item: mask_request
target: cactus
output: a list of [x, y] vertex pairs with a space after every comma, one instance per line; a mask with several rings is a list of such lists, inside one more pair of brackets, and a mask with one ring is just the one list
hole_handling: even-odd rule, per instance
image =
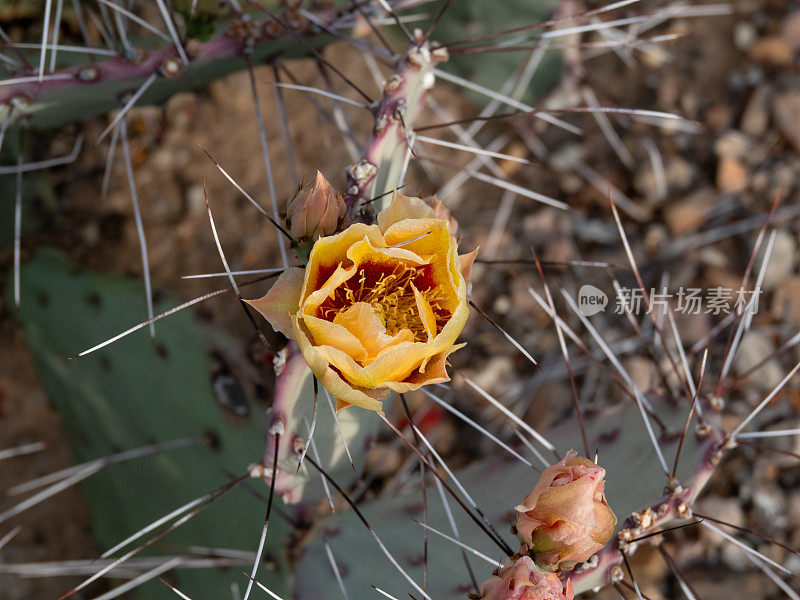
[[36, 75], [21, 73], [16, 78], [12, 75], [0, 91], [0, 122], [9, 119], [35, 127], [55, 127], [102, 114], [125, 105], [134, 97], [138, 105], [159, 104], [175, 93], [199, 88], [224, 75], [246, 67], [245, 58], [253, 64], [266, 63], [278, 58], [289, 58], [308, 55], [312, 48], [323, 45], [333, 37], [324, 30], [334, 25], [337, 14], [331, 10], [321, 12], [314, 17], [321, 23], [317, 25], [293, 10], [286, 10], [271, 17], [251, 18], [241, 15], [225, 24], [222, 18], [214, 25], [219, 31], [205, 39], [182, 40], [180, 50], [174, 46], [150, 48], [160, 40], [147, 40], [134, 50], [134, 57], [114, 56], [94, 62], [71, 65], [44, 75], [40, 82]]
[[[292, 334], [269, 317], [287, 319], [299, 310], [269, 294], [316, 265], [314, 251], [350, 230], [386, 233], [379, 211], [410, 228], [410, 219], [435, 221], [447, 234], [428, 247], [425, 234], [376, 247], [394, 259], [435, 266], [447, 247], [446, 273], [460, 308], [467, 309], [472, 256], [458, 262], [454, 219], [400, 192], [422, 133], [443, 124], [423, 118], [439, 75], [523, 114], [499, 114], [499, 127], [516, 115], [520, 136], [536, 152], [534, 118], [543, 118], [573, 133], [581, 131], [549, 111], [529, 106], [550, 83], [500, 80], [503, 69], [480, 45], [496, 50], [532, 41], [519, 72], [524, 76], [549, 42], [543, 31], [562, 26], [573, 35], [609, 26], [595, 18], [626, 3], [573, 15], [563, 3], [555, 19], [537, 24], [553, 7], [544, 2], [518, 20], [525, 3], [510, 2], [495, 11], [495, 2], [387, 2], [379, 0], [332, 7], [291, 2], [279, 13], [256, 4], [229, 21], [215, 16], [213, 31], [198, 37], [193, 16], [178, 43], [126, 58], [117, 56], [44, 74], [42, 67], [0, 87], [2, 138], [11, 123], [56, 127], [124, 106], [104, 133], [120, 132], [141, 237], [144, 241], [127, 140], [126, 112], [135, 104], [155, 103], [236, 69], [253, 65], [300, 56], [314, 55], [325, 77], [331, 69], [364, 98], [373, 125], [359, 158], [344, 171], [341, 198], [326, 187], [324, 232], [320, 222], [299, 224], [311, 210], [304, 204], [290, 205], [289, 212], [261, 210], [267, 226], [290, 238], [299, 266], [288, 266], [264, 299], [242, 302], [251, 295], [230, 268], [206, 197], [214, 239], [230, 285], [180, 306], [171, 294], [155, 308], [164, 312], [110, 339], [108, 335], [139, 319], [140, 284], [107, 275], [72, 272], [64, 258], [43, 249], [24, 264], [19, 322], [24, 326], [48, 394], [65, 418], [76, 461], [86, 464], [54, 481], [63, 486], [83, 479], [97, 540], [105, 550], [137, 530], [136, 540], [107, 554], [122, 556], [120, 565], [101, 567], [67, 598], [101, 576], [152, 579], [189, 561], [192, 545], [239, 551], [234, 562], [214, 561], [218, 569], [181, 574], [164, 586], [150, 581], [137, 592], [140, 598], [224, 596], [233, 581], [246, 588], [245, 598], [263, 584], [276, 597], [306, 600], [377, 595], [445, 600], [480, 596], [479, 584], [508, 559], [531, 551], [514, 537], [515, 509], [537, 481], [537, 470], [576, 448], [606, 470], [605, 495], [619, 522], [611, 541], [583, 563], [541, 578], [568, 596], [611, 586], [626, 598], [626, 586], [642, 598], [628, 559], [641, 544], [658, 543], [673, 527], [715, 527], [694, 514], [697, 498], [723, 458], [737, 446], [737, 435], [800, 369], [800, 364], [730, 433], [723, 410], [730, 359], [752, 316], [730, 320], [734, 328], [714, 394], [697, 389], [676, 328], [669, 344], [658, 319], [645, 320], [656, 331], [652, 345], [634, 316], [627, 315], [642, 346], [640, 353], [662, 380], [651, 391], [641, 392], [593, 325], [565, 291], [566, 305], [595, 341], [585, 341], [570, 328], [575, 319], [560, 318], [545, 280], [545, 299], [531, 288], [530, 292], [552, 320], [566, 361], [576, 414], [542, 435], [469, 378], [448, 385], [446, 362], [454, 340], [407, 371], [374, 383], [354, 383], [330, 364], [320, 371], [305, 343], [277, 341], [249, 305], [263, 313], [278, 332]], [[211, 326], [199, 326], [181, 309], [220, 295], [237, 296], [269, 357], [255, 365], [236, 365], [252, 381], [276, 378], [267, 411], [248, 409], [246, 394], [230, 379], [209, 380], [212, 365], [202, 348], [210, 338], [244, 363], [240, 343]], [[377, 402], [385, 388], [415, 390], [424, 375], [432, 380], [414, 400], [458, 411], [433, 393], [458, 390], [458, 405], [477, 418], [455, 413], [503, 447], [452, 473], [403, 397]], [[362, 53], [382, 59], [391, 70], [374, 101], [316, 50], [346, 30], [358, 36], [380, 16], [403, 34], [387, 39], [375, 33], [385, 52], [359, 37], [347, 38]], [[441, 141], [446, 147], [476, 151], [475, 161], [457, 173], [562, 209], [567, 204], [511, 182], [512, 163], [524, 162], [501, 142], [491, 150], [476, 149], [476, 124], [493, 119], [491, 102], [466, 131], [456, 119], [449, 123], [461, 143]], [[408, 461], [420, 460], [423, 486], [405, 485], [402, 492], [371, 477], [369, 451], [378, 437], [410, 452]], [[564, 335], [628, 397], [587, 410], [580, 407], [579, 388], [592, 383], [573, 372]], [[416, 301], [403, 309], [421, 323], [430, 343], [439, 333], [442, 308], [411, 283]], [[430, 31], [408, 31], [399, 15], [420, 5], [429, 10]], [[783, 590], [787, 585], [769, 566], [783, 570], [780, 560], [752, 551], [749, 557]], [[473, 302], [472, 306], [529, 362], [540, 366], [523, 346]], [[580, 70], [568, 48], [562, 98], [571, 96]], [[643, 284], [614, 202], [610, 215], [617, 225], [637, 283]], [[267, 513], [241, 492], [248, 478], [258, 480]], [[680, 121], [673, 114], [617, 109], [625, 117]], [[619, 18], [620, 23], [645, 26], [673, 13]], [[519, 431], [520, 446], [487, 433], [498, 426]], [[139, 552], [162, 562], [142, 574], [132, 566]], [[321, 112], [349, 136], [347, 119], [335, 110]], [[341, 393], [343, 384], [367, 402], [336, 412], [336, 404], [360, 404]], [[602, 119], [615, 109], [591, 105], [576, 109]], [[137, 331], [160, 321], [155, 346]], [[273, 185], [265, 125], [260, 123], [269, 184]], [[767, 228], [765, 223], [745, 275], [746, 284]], [[767, 243], [756, 286], [761, 284], [774, 237]], [[464, 28], [468, 39], [442, 46], [439, 35], [457, 37]], [[350, 495], [368, 489], [379, 498], [360, 503]], [[695, 597], [677, 568], [674, 574], [689, 600]], [[8, 286], [7, 306], [20, 302], [16, 286]], [[24, 502], [0, 515], [0, 526], [25, 506]], [[480, 83], [464, 83], [446, 67], [452, 57], [455, 71]], [[173, 562], [165, 557], [176, 544], [187, 551]], [[381, 322], [363, 335], [384, 335], [388, 322]], [[504, 416], [493, 422], [481, 397]], [[182, 506], [200, 506], [205, 513], [172, 512]], [[166, 9], [172, 35], [180, 15]], [[529, 267], [542, 268], [536, 256], [518, 262]], [[321, 94], [347, 100], [332, 85]], [[15, 257], [19, 266], [19, 231], [15, 231]], [[615, 47], [613, 35], [595, 47]], [[625, 40], [632, 47], [654, 40]], [[324, 376], [335, 371], [336, 389]], [[425, 216], [407, 217], [408, 206]], [[606, 369], [595, 344], [613, 367]], [[403, 408], [405, 426], [394, 425]], [[106, 455], [108, 464], [88, 462]], [[280, 116], [268, 115], [270, 129]]]
[[[686, 437], [679, 466], [678, 479], [682, 485], [662, 496], [666, 479], [646, 438], [641, 435], [641, 417], [635, 406], [622, 405], [586, 417], [586, 432], [590, 448], [599, 447], [600, 461], [608, 469], [606, 496], [621, 521], [618, 528], [620, 542], [613, 542], [595, 556], [588, 565], [566, 574], [572, 581], [576, 594], [607, 585], [623, 576], [620, 544], [626, 548], [625, 541], [683, 522], [691, 516], [687, 509], [697, 497], [718, 461], [715, 455], [723, 435], [713, 424], [699, 436], [692, 432]], [[331, 576], [325, 549], [327, 544], [334, 553], [349, 591], [354, 594], [368, 593], [370, 583], [399, 598], [409, 586], [390, 564], [375, 555], [372, 540], [363, 534], [354, 513], [332, 515], [318, 524], [297, 569], [312, 575], [296, 582], [295, 599], [306, 600], [322, 598], [323, 581]], [[538, 477], [533, 468], [505, 454], [491, 457], [454, 475], [501, 533], [510, 528], [513, 505], [521, 501]], [[416, 580], [421, 580], [421, 497], [417, 491], [402, 497], [387, 498], [364, 505], [361, 512], [386, 540], [388, 548]], [[430, 540], [428, 570], [434, 574], [427, 590], [431, 597], [446, 600], [464, 598], [469, 587], [469, 576], [459, 556], [458, 546], [437, 534]], [[502, 564], [502, 557], [488, 538], [448, 499], [458, 533], [457, 540]], [[662, 400], [654, 407], [667, 429], [659, 441], [666, 456], [674, 456], [686, 417], [686, 407], [679, 409]], [[545, 435], [561, 450], [583, 447], [577, 420], [572, 418]], [[441, 500], [430, 498], [428, 510], [428, 526], [453, 538], [453, 531]], [[470, 556], [469, 560], [476, 572], [492, 570], [491, 564]], [[513, 544], [513, 536], [505, 535], [506, 540]]]
[[[94, 534], [103, 548], [110, 548], [162, 514], [164, 507], [182, 504], [189, 496], [200, 496], [220, 485], [221, 475], [240, 472], [261, 449], [264, 418], [258, 410], [248, 415], [237, 414], [212, 387], [210, 358], [203, 350], [204, 333], [187, 314], [179, 315], [160, 330], [157, 349], [146, 337], [132, 338], [84, 361], [68, 360], [75, 342], [89, 343], [126, 316], [142, 295], [141, 283], [110, 276], [75, 272], [62, 255], [44, 248], [26, 264], [23, 294], [32, 301], [23, 303], [19, 316], [25, 327], [47, 394], [63, 415], [78, 464], [126, 450], [188, 437], [196, 439], [190, 447], [179, 448], [155, 457], [112, 464], [86, 481], [83, 489], [93, 509], [91, 513]], [[248, 550], [240, 545], [241, 536], [259, 526], [258, 503], [242, 494], [219, 498], [223, 509], [214, 519], [212, 512], [188, 523], [167, 540], [150, 548], [161, 554], [170, 554], [176, 544]], [[282, 545], [289, 528], [285, 521], [276, 522], [266, 553], [278, 564], [269, 584], [283, 593], [288, 589], [287, 565], [283, 561]], [[228, 584], [208, 571], [182, 573], [175, 582], [188, 592], [228, 593]], [[152, 584], [142, 592], [148, 597], [171, 597], [171, 593], [160, 585]], [[236, 574], [235, 565], [227, 572]], [[165, 296], [165, 305], [173, 299]], [[135, 380], [135, 385], [121, 383]]]

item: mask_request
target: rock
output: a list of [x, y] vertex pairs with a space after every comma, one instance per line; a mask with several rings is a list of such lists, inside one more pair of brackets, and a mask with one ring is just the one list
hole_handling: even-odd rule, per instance
[[720, 103], [709, 107], [704, 114], [704, 122], [707, 128], [713, 132], [718, 132], [726, 130], [731, 126], [733, 117], [733, 110], [728, 104]]
[[763, 600], [769, 597], [768, 593], [772, 590], [771, 584], [765, 582], [765, 576], [759, 571], [748, 575], [740, 574], [733, 576], [724, 569], [716, 569], [705, 567], [701, 569], [689, 571], [686, 576], [698, 598], [717, 599], [734, 599]]
[[714, 150], [717, 155], [722, 158], [742, 159], [746, 157], [750, 150], [751, 144], [749, 140], [741, 133], [737, 131], [729, 131], [716, 140], [714, 146]]
[[[653, 380], [653, 369], [652, 362], [648, 359], [641, 357], [634, 357], [625, 361], [624, 365], [634, 384], [640, 391], [645, 392], [650, 388]], [[644, 308], [644, 301], [642, 305]]]
[[769, 108], [770, 88], [766, 86], [759, 86], [753, 93], [743, 113], [740, 125], [741, 130], [746, 134], [755, 137], [762, 137], [767, 130], [769, 122]]
[[776, 288], [772, 303], [772, 314], [777, 321], [790, 324], [795, 326], [800, 325], [800, 277], [794, 276], [788, 278], [784, 281]]
[[788, 67], [792, 65], [794, 52], [784, 38], [776, 36], [768, 36], [760, 39], [755, 42], [749, 47], [748, 52], [751, 58], [755, 61], [776, 66]]
[[666, 228], [659, 224], [653, 224], [647, 230], [644, 240], [644, 248], [648, 255], [654, 258], [656, 258], [661, 255], [663, 249], [670, 238], [666, 229]]
[[[679, 156], [664, 156], [664, 178], [669, 191], [684, 191], [694, 182], [696, 171], [693, 165]], [[650, 161], [643, 161], [634, 178], [634, 186], [637, 191], [648, 198], [651, 202], [655, 202], [659, 196], [658, 181]]]
[[759, 531], [771, 536], [780, 536], [787, 525], [787, 511], [786, 496], [778, 489], [774, 485], [766, 484], [757, 487], [754, 491], [752, 498]]
[[570, 144], [563, 147], [551, 155], [550, 160], [551, 167], [557, 171], [570, 171], [582, 160], [583, 148], [580, 144]]
[[[494, 356], [481, 366], [480, 370], [470, 374], [470, 378], [482, 389], [488, 392], [496, 398], [501, 397], [508, 389], [510, 384], [515, 380], [513, 362], [511, 358], [507, 356]], [[464, 384], [462, 385], [466, 389], [471, 389]], [[473, 389], [472, 394], [476, 393]]]
[[738, 49], [745, 50], [751, 46], [755, 41], [757, 37], [757, 31], [753, 23], [748, 20], [737, 22], [734, 32], [734, 43]]
[[609, 219], [591, 219], [581, 212], [576, 211], [570, 215], [573, 223], [575, 234], [579, 240], [586, 242], [591, 242], [606, 245], [612, 245], [619, 242], [619, 233], [613, 221]]
[[800, 150], [800, 95], [793, 93], [785, 93], [777, 97], [773, 103], [773, 112], [777, 125], [781, 132], [786, 138], [796, 149]]
[[190, 131], [197, 119], [198, 105], [198, 99], [196, 94], [188, 92], [173, 95], [167, 102], [165, 106], [166, 119], [169, 126], [184, 131]]
[[719, 162], [716, 179], [717, 186], [722, 193], [736, 193], [744, 191], [747, 186], [748, 171], [744, 164], [735, 158], [723, 157]]
[[763, 280], [763, 289], [767, 290], [771, 290], [785, 281], [787, 277], [793, 274], [798, 260], [797, 251], [798, 253], [797, 244], [795, 237], [786, 231], [778, 231], [776, 235], [775, 240]]
[[668, 204], [664, 209], [664, 220], [673, 235], [680, 235], [696, 229], [705, 221], [709, 211], [715, 203], [715, 191], [710, 188], [704, 188], [674, 203]]
[[800, 11], [797, 10], [784, 17], [781, 32], [781, 36], [787, 45], [794, 51], [800, 50]]
[[[697, 512], [737, 526], [746, 526], [744, 513], [741, 507], [741, 501], [736, 498], [724, 498], [717, 496], [711, 496], [703, 499], [699, 504]], [[703, 529], [703, 536], [707, 539], [710, 546], [720, 550], [720, 556], [723, 562], [729, 567], [736, 570], [743, 570], [750, 564], [742, 549], [733, 544], [717, 533], [708, 529]], [[714, 527], [719, 527], [727, 532], [731, 531], [713, 522]]]
[[[776, 349], [772, 340], [762, 333], [751, 329], [742, 338], [734, 362], [736, 372], [742, 374], [759, 363]], [[785, 376], [784, 370], [779, 362], [774, 358], [759, 368], [749, 380], [754, 387], [762, 391], [768, 391], [774, 388]]]

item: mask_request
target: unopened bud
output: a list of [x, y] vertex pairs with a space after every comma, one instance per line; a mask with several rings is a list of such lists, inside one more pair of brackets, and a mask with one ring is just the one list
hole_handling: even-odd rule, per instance
[[506, 561], [506, 565], [481, 585], [481, 594], [477, 597], [483, 600], [573, 600], [574, 592], [569, 579], [564, 586], [559, 578], [553, 573], [538, 571], [532, 559], [526, 555], [513, 563], [510, 558]]
[[538, 566], [548, 570], [572, 569], [577, 563], [586, 561], [609, 541], [616, 524], [616, 518], [606, 501], [604, 493], [605, 470], [586, 458], [577, 456], [577, 452], [571, 451], [558, 463], [545, 469], [533, 490], [516, 509], [519, 513], [516, 526], [519, 539], [528, 547]]
[[336, 230], [340, 219], [345, 213], [345, 204], [342, 197], [330, 184], [318, 170], [314, 182], [310, 185], [299, 190], [289, 202], [286, 217], [290, 227], [290, 232], [293, 237], [299, 239], [312, 239], [333, 234]]

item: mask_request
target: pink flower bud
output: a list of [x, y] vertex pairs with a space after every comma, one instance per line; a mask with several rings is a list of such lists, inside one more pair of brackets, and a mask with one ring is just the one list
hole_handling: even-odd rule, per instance
[[335, 233], [339, 220], [345, 212], [345, 204], [342, 197], [330, 184], [318, 170], [313, 184], [299, 190], [289, 202], [286, 217], [290, 225], [290, 232], [293, 237], [299, 239], [310, 239]]
[[608, 542], [616, 526], [616, 518], [606, 501], [604, 493], [605, 470], [586, 458], [577, 456], [576, 452], [571, 449], [560, 462], [545, 469], [533, 490], [516, 509], [519, 513], [516, 526], [518, 537], [528, 548], [541, 568], [554, 571], [573, 568], [576, 564], [587, 560]]
[[562, 585], [561, 581], [554, 573], [544, 572], [539, 572], [530, 557], [524, 556], [514, 563], [511, 559], [507, 559], [506, 566], [493, 574], [491, 578], [481, 585], [481, 591], [480, 600], [573, 600], [574, 594], [571, 583], [567, 581], [566, 586]]
[[446, 221], [450, 224], [450, 233], [456, 236], [458, 228], [458, 223], [455, 218], [451, 215], [449, 208], [437, 199], [436, 196], [432, 196], [422, 199], [426, 204], [434, 210], [436, 218]]

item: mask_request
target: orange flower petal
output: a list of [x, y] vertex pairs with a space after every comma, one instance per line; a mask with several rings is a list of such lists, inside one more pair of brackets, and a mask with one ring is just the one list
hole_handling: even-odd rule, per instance
[[292, 317], [292, 322], [298, 345], [310, 369], [325, 388], [339, 401], [360, 406], [367, 409], [376, 411], [382, 414], [382, 404], [381, 400], [387, 397], [389, 391], [370, 389], [360, 389], [343, 380], [341, 376], [332, 368], [327, 360], [311, 342], [296, 317]]
[[425, 329], [427, 334], [427, 341], [430, 342], [436, 335], [437, 331], [436, 318], [430, 304], [427, 300], [412, 283], [411, 286], [413, 290], [415, 298], [418, 313]]
[[[371, 306], [364, 302], [357, 302], [347, 309], [338, 313], [334, 318], [333, 323], [339, 324], [355, 337], [366, 352], [365, 358], [361, 359], [351, 354], [359, 362], [376, 357], [383, 349], [394, 341], [395, 337], [385, 334], [386, 329]], [[335, 344], [328, 344], [338, 348], [345, 349]]]
[[297, 313], [302, 288], [305, 274], [304, 269], [297, 267], [293, 267], [285, 270], [277, 279], [266, 295], [258, 299], [245, 301], [263, 315], [274, 329], [289, 337], [293, 337], [293, 329], [290, 315]]
[[393, 224], [407, 219], [435, 219], [435, 211], [420, 198], [410, 197], [406, 196], [395, 190], [390, 204], [378, 214], [377, 221], [381, 231], [384, 232]]
[[469, 285], [471, 281], [471, 271], [473, 264], [478, 252], [477, 248], [472, 252], [458, 256], [459, 259], [460, 271], [467, 285]]
[[387, 382], [386, 387], [399, 393], [403, 393], [415, 390], [425, 385], [450, 381], [449, 377], [446, 370], [447, 358], [450, 354], [464, 346], [465, 344], [452, 345], [453, 346], [429, 359], [424, 369], [421, 367], [413, 372], [401, 382]]
[[340, 349], [358, 361], [362, 361], [368, 358], [368, 352], [356, 336], [345, 327], [340, 324], [311, 316], [303, 316], [303, 322], [308, 329], [316, 346], [332, 346]]

